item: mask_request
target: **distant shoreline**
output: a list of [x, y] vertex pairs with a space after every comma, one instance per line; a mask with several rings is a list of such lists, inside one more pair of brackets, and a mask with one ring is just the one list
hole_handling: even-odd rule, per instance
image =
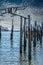
[[[19, 30], [15, 30], [12, 32], [21, 32]], [[4, 32], [11, 32], [11, 30], [7, 30], [9, 31], [1, 31]]]

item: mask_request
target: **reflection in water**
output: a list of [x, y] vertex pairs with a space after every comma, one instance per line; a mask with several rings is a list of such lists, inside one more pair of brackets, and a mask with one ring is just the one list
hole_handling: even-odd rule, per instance
[[42, 48], [42, 36], [40, 39], [40, 48]]
[[36, 48], [33, 48], [33, 52], [34, 60], [36, 60]]
[[24, 58], [24, 65], [27, 65], [27, 62], [26, 53], [25, 51]]
[[33, 61], [35, 62], [32, 62], [36, 65], [36, 48], [33, 48]]
[[1, 43], [1, 38], [0, 40], [0, 45]]
[[21, 55], [20, 53], [20, 65], [27, 65], [26, 54], [22, 53]]
[[31, 62], [31, 60], [28, 60], [27, 57], [27, 53], [24, 54], [23, 52], [21, 55], [20, 53], [20, 65], [32, 65]]
[[12, 45], [11, 46], [9, 55], [10, 59], [10, 60], [9, 64], [12, 65], [13, 65], [14, 61], [13, 58], [14, 60], [14, 54], [13, 49], [14, 49]]
[[42, 48], [42, 42], [40, 45], [40, 48]]
[[29, 62], [28, 60], [28, 65], [32, 65], [30, 60]]
[[[1, 44], [0, 44], [0, 65], [43, 65], [42, 61], [43, 62], [43, 43], [42, 43], [42, 47], [40, 52], [39, 42], [38, 43], [36, 43], [36, 48], [35, 48], [32, 45], [31, 56], [32, 56], [31, 61], [28, 60], [28, 50], [27, 50], [28, 48], [26, 47], [26, 53], [22, 52], [22, 54], [20, 54], [20, 46], [19, 46], [20, 45], [20, 36], [19, 35], [20, 35], [20, 32], [17, 32], [16, 33], [14, 32], [13, 42], [12, 40], [10, 40], [10, 32], [2, 32]], [[32, 44], [33, 45], [33, 43]], [[43, 41], [42, 42], [43, 42]], [[11, 46], [10, 45], [11, 45]], [[27, 46], [28, 46], [28, 45]]]
[[14, 39], [10, 40], [11, 44], [11, 47], [13, 47], [13, 40]]
[[20, 56], [20, 65], [23, 65], [23, 58], [21, 53]]

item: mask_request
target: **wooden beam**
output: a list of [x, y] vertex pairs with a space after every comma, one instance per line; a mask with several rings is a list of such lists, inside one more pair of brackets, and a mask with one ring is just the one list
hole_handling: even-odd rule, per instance
[[28, 19], [28, 17], [18, 14], [13, 13], [9, 13], [12, 14], [14, 17], [14, 15], [17, 16], [22, 16], [20, 17], [24, 18]]

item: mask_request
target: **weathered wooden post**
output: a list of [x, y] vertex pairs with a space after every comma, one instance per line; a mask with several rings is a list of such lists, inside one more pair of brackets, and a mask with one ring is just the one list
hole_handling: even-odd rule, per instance
[[40, 45], [42, 48], [42, 28], [40, 26]]
[[11, 45], [13, 45], [13, 42], [12, 44], [13, 40], [13, 26], [14, 28], [13, 23], [13, 18], [12, 21], [12, 26], [10, 38], [11, 42]]
[[0, 41], [1, 39], [1, 25], [0, 27]]
[[30, 62], [31, 60], [31, 35], [30, 24], [30, 15], [28, 15], [28, 58]]
[[43, 35], [43, 21], [42, 23], [42, 37]]
[[0, 43], [1, 41], [1, 25], [0, 27]]
[[39, 33], [38, 26], [37, 24], [37, 42], [39, 38]]
[[31, 42], [32, 40], [32, 24], [31, 26]]
[[22, 54], [22, 16], [20, 16], [20, 54]]
[[12, 13], [12, 8], [9, 8], [8, 11], [8, 13]]
[[24, 18], [24, 54], [26, 51], [26, 18]]
[[38, 40], [40, 40], [40, 25], [38, 25]]
[[34, 33], [34, 41], [33, 46], [36, 47], [36, 24], [37, 26], [36, 22], [35, 20], [35, 22]]

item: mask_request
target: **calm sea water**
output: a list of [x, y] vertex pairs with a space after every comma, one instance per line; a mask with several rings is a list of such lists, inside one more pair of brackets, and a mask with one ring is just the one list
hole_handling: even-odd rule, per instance
[[38, 65], [43, 65], [43, 40], [42, 43], [42, 49], [40, 46], [40, 42], [38, 40], [36, 47], [36, 49], [33, 48], [33, 40], [32, 43], [32, 50], [31, 54], [32, 56], [31, 63], [29, 64], [28, 59], [28, 41], [27, 41], [26, 54], [24, 55], [23, 53], [21, 58], [19, 51], [20, 51], [20, 32], [14, 32], [13, 37], [13, 45], [11, 45], [10, 36], [10, 32], [2, 32], [2, 38], [0, 44], [0, 65]]

